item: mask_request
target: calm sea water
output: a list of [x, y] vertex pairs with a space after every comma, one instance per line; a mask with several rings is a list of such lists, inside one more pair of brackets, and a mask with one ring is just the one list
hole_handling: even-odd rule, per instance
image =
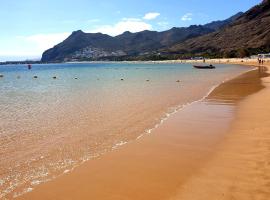
[[9, 198], [31, 190], [35, 185], [53, 178], [68, 171], [87, 160], [112, 150], [147, 133], [164, 118], [183, 105], [200, 99], [208, 93], [213, 87], [225, 80], [247, 71], [247, 67], [218, 65], [216, 70], [195, 70], [188, 64], [138, 64], [116, 63], [93, 63], [89, 64], [61, 64], [33, 65], [33, 69], [29, 71], [25, 65], [9, 66], [0, 66], [0, 74], [5, 75], [0, 81], [0, 198]]

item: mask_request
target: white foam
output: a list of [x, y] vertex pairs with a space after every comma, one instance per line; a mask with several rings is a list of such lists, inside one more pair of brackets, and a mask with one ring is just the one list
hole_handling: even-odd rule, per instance
[[35, 180], [31, 182], [31, 185], [35, 186], [40, 184], [42, 182], [39, 180]]
[[33, 191], [33, 188], [30, 187], [23, 190], [23, 191], [19, 193], [15, 193], [13, 196], [13, 198], [16, 198], [22, 195], [30, 192]]
[[1, 186], [6, 182], [4, 180], [0, 179], [0, 186]]
[[113, 149], [117, 149], [119, 147], [124, 145], [128, 143], [129, 142], [124, 141], [120, 141], [120, 142], [116, 144], [111, 148]]

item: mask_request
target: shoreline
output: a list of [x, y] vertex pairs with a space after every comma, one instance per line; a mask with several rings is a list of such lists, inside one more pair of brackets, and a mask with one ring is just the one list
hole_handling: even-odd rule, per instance
[[[202, 168], [198, 174], [190, 179], [183, 187], [179, 188], [178, 194], [170, 200], [183, 199], [188, 200], [199, 199], [219, 199], [228, 200], [233, 199], [242, 200], [255, 199], [266, 200], [270, 198], [270, 193], [269, 189], [270, 183], [270, 163], [269, 161], [270, 151], [269, 147], [270, 143], [270, 138], [269, 134], [270, 128], [270, 111], [269, 103], [270, 95], [270, 86], [269, 82], [270, 78], [269, 75], [262, 78], [262, 85], [265, 87], [257, 93], [251, 95], [240, 102], [237, 111], [236, 119], [233, 121], [231, 130], [226, 135], [226, 136], [219, 146], [217, 151], [206, 165]], [[270, 64], [262, 66], [267, 68], [268, 74], [270, 69]]]
[[[28, 193], [26, 195], [19, 197], [19, 199], [37, 199], [35, 198], [35, 195], [38, 195], [37, 197], [41, 198], [46, 199], [46, 196], [42, 196], [44, 195], [47, 194], [46, 190], [50, 190], [50, 189], [46, 189], [47, 188], [47, 186], [50, 188], [50, 185], [54, 185], [55, 184], [55, 182], [59, 182], [59, 179], [67, 179], [65, 178], [66, 176], [68, 178], [69, 176], [75, 176], [71, 174], [75, 173], [76, 170], [76, 173], [78, 173], [78, 171], [82, 173], [89, 173], [89, 171], [90, 169], [87, 169], [87, 167], [85, 165], [89, 165], [90, 163], [85, 163], [84, 166], [81, 167], [77, 167], [81, 169], [75, 169], [74, 172], [71, 173], [63, 176], [57, 179], [47, 183], [45, 183], [37, 187], [38, 190], [35, 189], [34, 192]], [[130, 148], [130, 147], [125, 147], [128, 146], [129, 144], [124, 146], [123, 148], [116, 149], [114, 152], [110, 153], [109, 158], [111, 154], [115, 155], [115, 154], [119, 154], [119, 151], [126, 156], [126, 153], [130, 153], [135, 151], [127, 151], [125, 148]], [[104, 162], [105, 162], [106, 165], [106, 158], [104, 158], [104, 157], [109, 157], [105, 155], [104, 157], [95, 159], [93, 161], [87, 161], [92, 163], [94, 162], [95, 165], [95, 161], [100, 162], [102, 163], [103, 161], [100, 161], [100, 160], [105, 160]], [[60, 185], [57, 186], [60, 187], [64, 184], [65, 187], [72, 187], [68, 183], [66, 184], [60, 181]], [[147, 138], [152, 137], [152, 134], [150, 136], [144, 136], [147, 137], [146, 139], [144, 138], [142, 140], [148, 140], [148, 144], [150, 142], [150, 144], [153, 143], [153, 141], [149, 141]], [[187, 157], [185, 162], [189, 163], [191, 161]], [[64, 198], [63, 196], [59, 197], [59, 199], [67, 199], [67, 195], [66, 198]], [[123, 161], [123, 158], [119, 158], [119, 156], [116, 155], [117, 158]], [[192, 165], [197, 165], [195, 163], [190, 163], [192, 167]], [[137, 143], [142, 143], [143, 141], [138, 141]], [[56, 193], [60, 191], [57, 191], [58, 189], [53, 189], [56, 190], [56, 191], [53, 192], [56, 192]], [[130, 146], [134, 146], [134, 144], [130, 144]], [[137, 144], [137, 147], [138, 145], [142, 145], [142, 144]], [[85, 197], [87, 197], [88, 198], [87, 193]], [[108, 198], [108, 199], [114, 199], [114, 198]], [[188, 172], [192, 174], [193, 172]], [[163, 130], [163, 132], [167, 130]], [[215, 143], [214, 141], [211, 141]], [[143, 147], [143, 148], [146, 148], [146, 147]], [[208, 152], [209, 150], [206, 151]], [[81, 176], [77, 177], [78, 178]], [[232, 63], [230, 63], [231, 65]], [[173, 125], [173, 123], [171, 125]], [[162, 126], [164, 126], [163, 124]], [[175, 137], [174, 135], [173, 137]], [[110, 177], [110, 175], [108, 175]], [[128, 178], [127, 176], [126, 178]], [[106, 180], [104, 180], [106, 182]], [[161, 185], [162, 183], [160, 183]], [[77, 192], [79, 192], [78, 190]], [[57, 195], [57, 197], [59, 196]], [[48, 195], [47, 197], [49, 197]], [[97, 195], [96, 197], [98, 197]], [[213, 145], [213, 144], [210, 144]], [[205, 153], [208, 154], [208, 153]], [[43, 194], [43, 195], [40, 195]], [[161, 128], [162, 129], [162, 127]], [[136, 147], [135, 148], [136, 149]], [[103, 164], [104, 165], [104, 163]], [[45, 192], [45, 194], [44, 193]]]
[[[0, 66], [3, 65], [24, 65], [29, 63], [32, 64], [44, 65], [49, 64], [77, 64], [98, 63], [105, 63], [103, 64], [110, 63], [117, 63], [138, 64], [172, 64], [191, 63], [189, 64], [196, 63], [203, 63], [202, 59], [197, 60], [195, 59], [186, 59], [182, 60], [180, 59], [178, 60], [150, 60], [144, 61], [140, 60], [134, 61], [129, 61], [125, 60], [121, 61], [77, 61], [59, 62], [43, 63], [39, 61], [34, 61], [34, 63], [30, 62], [20, 61], [18, 63], [12, 64], [6, 63], [8, 64], [1, 63]], [[248, 65], [250, 66], [255, 65], [259, 65], [258, 62], [257, 58], [225, 58], [207, 59], [206, 57], [205, 62], [207, 64], [212, 64], [210, 63], [221, 64], [235, 64]], [[270, 63], [270, 58], [267, 58], [263, 60], [268, 64]]]
[[[220, 83], [212, 86], [206, 94], [201, 98], [185, 104], [183, 104], [173, 107], [174, 109], [173, 111], [165, 113], [166, 117], [161, 118], [159, 122], [153, 127], [149, 129], [147, 129], [140, 135], [136, 138], [136, 140], [139, 139], [147, 134], [151, 134], [152, 132], [153, 131], [160, 126], [167, 120], [171, 117], [171, 115], [177, 114], [177, 112], [181, 112], [182, 109], [185, 109], [185, 107], [190, 106], [193, 104], [201, 102], [207, 99], [210, 95], [212, 93], [223, 84], [225, 84], [225, 83], [238, 78], [250, 72], [258, 70], [254, 67], [254, 68], [244, 72], [242, 74], [234, 76], [224, 80]], [[134, 141], [131, 141], [127, 142], [121, 143], [121, 145], [116, 145], [116, 147], [117, 149], [117, 146], [121, 146]], [[170, 110], [170, 107], [167, 109]], [[253, 67], [253, 65], [250, 66]], [[114, 147], [113, 148], [114, 150]]]
[[[170, 64], [193, 63], [203, 63], [203, 61], [202, 59], [198, 60], [194, 59], [195, 60], [188, 60], [184, 59], [186, 60], [166, 60], [158, 61], [160, 60], [154, 61], [156, 60], [146, 61], [89, 61], [69, 62], [65, 62], [63, 63], [72, 64], [81, 64], [86, 63], [84, 64], [91, 63], [121, 63], [136, 64], [140, 63], [145, 64]], [[216, 59], [205, 59], [205, 63], [208, 64], [214, 63], [217, 64], [238, 64], [251, 66], [255, 65], [256, 67], [258, 64], [258, 60], [254, 58], [218, 58]], [[268, 59], [265, 59], [265, 63], [270, 63], [270, 58], [266, 58]]]
[[[51, 176], [47, 177], [45, 178], [47, 179], [39, 179], [38, 177], [21, 186], [17, 187], [15, 191], [13, 192], [9, 192], [8, 190], [4, 190], [3, 195], [5, 195], [9, 197], [13, 195], [13, 196], [17, 197], [24, 193], [32, 191], [36, 186], [53, 180], [56, 179], [64, 174], [68, 173], [88, 161], [94, 158], [102, 156], [107, 153], [112, 151], [113, 150], [122, 146], [127, 143], [133, 142], [137, 138], [132, 138], [131, 140], [119, 140], [119, 142], [114, 144], [112, 144], [111, 148], [103, 152], [99, 152], [88, 158], [84, 158], [80, 160], [78, 164], [73, 165], [67, 169], [63, 170], [56, 174], [51, 173]], [[137, 133], [143, 133], [137, 137], [139, 139], [143, 136], [147, 135], [169, 118], [169, 117], [185, 107], [202, 100], [206, 98], [217, 86], [225, 82], [229, 79], [235, 78], [237, 76], [248, 71], [249, 70], [251, 71], [255, 69], [248, 68], [250, 69], [245, 68], [243, 72], [238, 72], [235, 74], [231, 73], [230, 76], [220, 79], [219, 83], [216, 83], [216, 85], [212, 84], [212, 86], [209, 86], [208, 89], [203, 92], [195, 98], [190, 99], [190, 101], [188, 101], [182, 104], [179, 104], [179, 102], [165, 110], [163, 115], [157, 118], [158, 120], [152, 125], [145, 127], [145, 129]], [[4, 193], [7, 191], [9, 193]]]

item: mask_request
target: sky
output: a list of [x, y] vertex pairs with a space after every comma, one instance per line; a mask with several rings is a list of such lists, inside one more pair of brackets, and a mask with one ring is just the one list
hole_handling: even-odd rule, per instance
[[114, 36], [122, 33], [126, 31], [136, 32], [144, 30], [150, 30], [161, 31], [169, 29], [173, 27], [184, 27], [196, 24], [204, 24], [216, 20], [223, 20], [235, 14], [240, 11], [246, 11], [253, 6], [261, 2], [263, 0], [169, 0], [138, 0], [134, 1], [128, 0], [59, 0], [0, 0], [0, 61], [13, 60], [39, 59], [45, 50], [52, 47], [66, 38], [75, 30], [80, 30], [91, 33], [96, 32], [100, 32]]

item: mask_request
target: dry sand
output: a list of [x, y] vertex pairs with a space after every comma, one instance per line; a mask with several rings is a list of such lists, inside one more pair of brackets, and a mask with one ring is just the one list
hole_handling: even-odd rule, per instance
[[[260, 83], [258, 72], [250, 72], [248, 74], [224, 84], [212, 93], [207, 100], [195, 103], [174, 114], [151, 134], [124, 146], [97, 159], [92, 160], [77, 168], [72, 172], [47, 183], [39, 185], [34, 191], [26, 194], [18, 199], [59, 200], [77, 199], [118, 200], [128, 200], [189, 199], [214, 199], [240, 199], [247, 200], [251, 199], [262, 200], [270, 199], [270, 108], [269, 104], [270, 100], [270, 80], [267, 76], [263, 80], [264, 88]], [[234, 121], [235, 104], [239, 104], [237, 108], [236, 118]], [[244, 101], [237, 101], [245, 97]], [[228, 126], [233, 121], [232, 127]]]

